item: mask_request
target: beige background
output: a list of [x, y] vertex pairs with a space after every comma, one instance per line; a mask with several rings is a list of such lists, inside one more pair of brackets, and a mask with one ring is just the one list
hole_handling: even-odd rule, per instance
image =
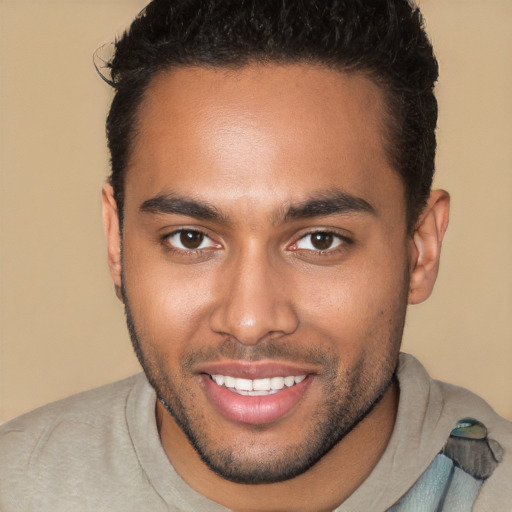
[[[100, 187], [109, 170], [104, 137], [104, 118], [112, 92], [94, 73], [91, 56], [96, 47], [113, 39], [146, 2], [139, 0], [44, 0], [0, 0], [0, 165], [0, 251], [0, 422], [48, 401], [125, 376], [138, 370], [125, 329], [122, 307], [115, 298], [107, 271], [100, 213]], [[438, 175], [436, 184], [452, 192], [453, 212], [437, 289], [428, 302], [409, 310], [404, 347], [420, 358], [434, 376], [468, 387], [484, 396], [502, 414], [512, 419], [512, 30], [512, 0], [422, 0], [421, 4], [442, 67], [438, 94], [440, 107]]]

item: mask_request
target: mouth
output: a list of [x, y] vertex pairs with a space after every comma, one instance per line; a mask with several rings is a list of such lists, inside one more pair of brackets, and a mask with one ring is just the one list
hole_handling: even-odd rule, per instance
[[277, 376], [255, 379], [238, 378], [228, 375], [215, 374], [209, 375], [210, 379], [218, 385], [223, 387], [237, 394], [245, 396], [267, 396], [272, 395], [286, 388], [290, 388], [302, 382], [306, 377], [306, 375], [299, 375]]
[[266, 364], [257, 365], [243, 364], [221, 364], [214, 368], [204, 369], [200, 372], [202, 387], [207, 400], [222, 417], [232, 423], [259, 425], [274, 423], [291, 414], [303, 400], [315, 376], [309, 371], [284, 365]]

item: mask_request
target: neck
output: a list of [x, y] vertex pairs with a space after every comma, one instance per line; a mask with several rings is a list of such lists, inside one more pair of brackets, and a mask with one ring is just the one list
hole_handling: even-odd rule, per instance
[[232, 510], [240, 512], [282, 512], [292, 510], [299, 512], [321, 512], [335, 509], [357, 489], [370, 473], [381, 457], [391, 436], [395, 421], [399, 395], [398, 385], [395, 380], [381, 400], [364, 419], [315, 465], [304, 473], [292, 479], [272, 484], [249, 485], [233, 483], [218, 476], [205, 465], [180, 429], [161, 404], [157, 401], [157, 420], [162, 443], [168, 457], [176, 470], [189, 485], [204, 496]]

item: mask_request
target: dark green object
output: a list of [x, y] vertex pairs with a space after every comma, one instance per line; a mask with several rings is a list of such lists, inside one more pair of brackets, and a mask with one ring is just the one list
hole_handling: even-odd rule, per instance
[[487, 429], [484, 424], [473, 418], [463, 418], [457, 422], [455, 428], [451, 431], [450, 436], [454, 437], [458, 437], [468, 439], [485, 439], [487, 436]]

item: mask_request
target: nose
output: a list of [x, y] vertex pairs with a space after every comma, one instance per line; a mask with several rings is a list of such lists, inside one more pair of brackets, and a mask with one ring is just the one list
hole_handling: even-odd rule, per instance
[[236, 262], [226, 268], [218, 288], [219, 294], [210, 316], [210, 328], [214, 331], [234, 338], [244, 345], [254, 345], [266, 339], [292, 333], [297, 329], [299, 321], [293, 305], [293, 299], [287, 292], [290, 287], [285, 281], [286, 277], [278, 269], [273, 267], [268, 257], [248, 254], [239, 256]]

